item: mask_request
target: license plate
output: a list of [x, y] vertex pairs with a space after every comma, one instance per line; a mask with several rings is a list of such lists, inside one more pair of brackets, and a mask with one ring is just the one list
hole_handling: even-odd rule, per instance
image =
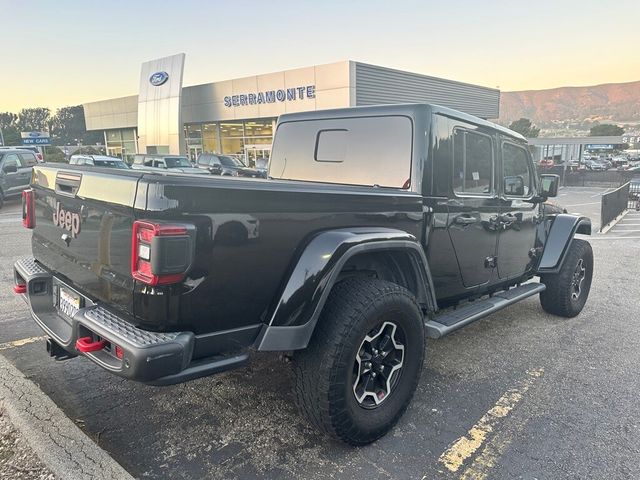
[[81, 306], [81, 297], [73, 292], [60, 286], [59, 290], [58, 309], [64, 314], [69, 317], [73, 317], [77, 313]]

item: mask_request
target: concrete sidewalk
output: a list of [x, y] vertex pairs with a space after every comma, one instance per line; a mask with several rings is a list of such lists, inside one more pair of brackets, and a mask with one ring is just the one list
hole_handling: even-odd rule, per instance
[[[6, 433], [8, 442], [15, 446], [11, 452], [26, 459], [28, 465], [13, 465], [18, 479], [24, 476], [19, 469], [27, 467], [39, 476], [29, 478], [50, 478], [51, 473], [59, 480], [71, 479], [76, 480], [92, 479], [117, 480], [129, 480], [133, 478], [115, 461], [76, 426], [34, 383], [29, 380], [0, 354], [0, 410], [10, 418], [12, 426], [5, 424], [2, 431]], [[33, 458], [29, 449], [39, 458], [40, 462]]]

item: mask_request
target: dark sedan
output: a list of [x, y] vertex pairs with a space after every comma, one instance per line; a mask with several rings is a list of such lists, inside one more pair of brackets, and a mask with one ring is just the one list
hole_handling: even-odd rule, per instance
[[246, 166], [238, 159], [231, 156], [205, 153], [199, 155], [197, 162], [197, 167], [206, 170], [215, 175], [263, 178], [265, 177], [264, 172]]

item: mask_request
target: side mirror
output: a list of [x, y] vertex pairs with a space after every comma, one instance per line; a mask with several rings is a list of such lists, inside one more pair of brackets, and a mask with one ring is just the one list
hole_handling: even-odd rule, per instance
[[3, 171], [6, 173], [16, 173], [17, 171], [18, 170], [16, 165], [7, 165], [3, 167]]
[[544, 174], [540, 176], [541, 181], [541, 185], [539, 195], [547, 198], [554, 197], [558, 196], [557, 195], [559, 184], [559, 175], [551, 174]]
[[505, 176], [504, 179], [504, 191], [507, 196], [524, 196], [525, 193], [524, 188], [524, 180], [522, 176]]

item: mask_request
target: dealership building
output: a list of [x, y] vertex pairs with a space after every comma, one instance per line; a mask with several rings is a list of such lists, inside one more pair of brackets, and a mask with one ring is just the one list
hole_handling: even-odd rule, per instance
[[366, 105], [403, 103], [434, 103], [484, 118], [498, 118], [500, 90], [349, 60], [192, 86], [182, 86], [185, 55], [179, 54], [143, 63], [138, 94], [83, 104], [87, 130], [103, 131], [108, 154], [129, 159], [136, 153], [156, 153], [187, 154], [194, 159], [202, 152], [243, 155], [250, 164], [257, 158], [269, 158], [276, 121], [279, 114]]

